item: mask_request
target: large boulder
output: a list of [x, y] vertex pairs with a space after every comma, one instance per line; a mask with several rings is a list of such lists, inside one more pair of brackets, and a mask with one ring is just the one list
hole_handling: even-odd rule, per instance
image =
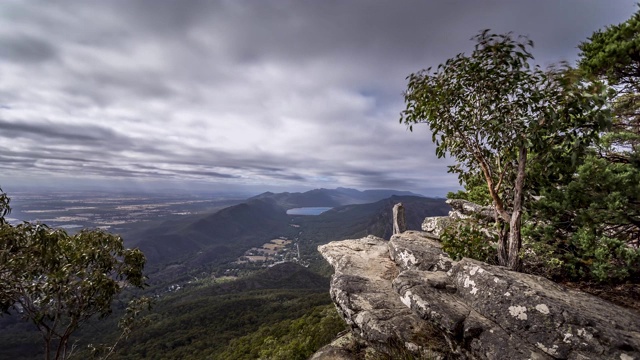
[[421, 226], [421, 229], [428, 234], [437, 239], [442, 235], [444, 231], [452, 221], [449, 216], [436, 216], [434, 217], [429, 217], [425, 218]]
[[363, 347], [366, 347], [366, 344], [362, 344], [362, 341], [356, 337], [349, 331], [339, 334], [337, 338], [333, 340], [330, 344], [326, 345], [314, 353], [312, 357], [308, 360], [351, 360], [362, 357], [361, 355]]
[[475, 217], [481, 220], [488, 221], [494, 221], [495, 217], [495, 212], [493, 207], [479, 205], [466, 200], [458, 199], [449, 199], [445, 202], [450, 205], [452, 209], [450, 213], [450, 218], [460, 218]]
[[426, 233], [417, 231], [407, 231], [401, 234], [393, 235], [388, 243], [390, 258], [403, 270], [448, 271], [452, 266], [453, 262], [451, 258], [442, 250], [439, 242], [435, 240]]
[[394, 287], [399, 293], [404, 304], [409, 307], [424, 320], [439, 328], [448, 341], [452, 350], [461, 358], [480, 359], [553, 359], [542, 351], [524, 342], [518, 336], [512, 336], [497, 324], [478, 313], [458, 296], [456, 287], [451, 284], [450, 276], [442, 272], [435, 272], [413, 271], [409, 270], [401, 273], [393, 282]]
[[390, 283], [399, 274], [395, 263], [389, 258], [388, 242], [380, 238], [370, 236], [362, 239], [332, 242], [319, 247], [320, 254], [336, 269], [331, 281], [330, 294], [340, 313], [355, 334], [366, 340], [375, 348], [388, 354], [392, 352], [394, 346], [401, 346], [415, 353], [420, 353], [424, 347], [431, 347], [437, 339], [442, 339], [442, 335], [403, 304]]
[[443, 344], [448, 344], [450, 356], [465, 359], [575, 359], [593, 359], [640, 360], [640, 314], [588, 294], [566, 288], [541, 277], [519, 273], [470, 259], [454, 262], [443, 253], [438, 242], [430, 238], [426, 233], [409, 231], [393, 236], [389, 242], [374, 237], [336, 242], [321, 246], [319, 250], [335, 269], [331, 284], [331, 295], [339, 310], [356, 335], [376, 348], [391, 354], [393, 345], [400, 345], [415, 353], [423, 353], [435, 344], [440, 354], [444, 353]]
[[571, 290], [541, 277], [511, 271], [471, 259], [463, 259], [452, 268], [450, 277], [457, 290], [456, 294], [461, 301], [493, 324], [497, 325], [511, 336], [520, 338], [522, 344], [536, 348], [556, 359], [640, 359], [640, 315], [631, 310], [620, 307], [594, 296], [582, 292]]

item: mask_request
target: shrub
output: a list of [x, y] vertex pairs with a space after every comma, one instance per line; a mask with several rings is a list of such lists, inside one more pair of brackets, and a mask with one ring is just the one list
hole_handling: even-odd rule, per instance
[[458, 260], [464, 257], [472, 258], [481, 261], [494, 264], [496, 263], [496, 251], [493, 245], [497, 240], [497, 236], [493, 235], [476, 220], [472, 218], [462, 219], [454, 221], [446, 228], [441, 236], [442, 249], [454, 260]]

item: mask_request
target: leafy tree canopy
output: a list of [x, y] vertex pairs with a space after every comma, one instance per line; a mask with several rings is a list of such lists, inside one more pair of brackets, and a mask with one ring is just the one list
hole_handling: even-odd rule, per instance
[[2, 283], [0, 294], [0, 310], [7, 313], [11, 308], [35, 324], [41, 332], [45, 345], [45, 358], [63, 359], [68, 357], [68, 342], [72, 333], [84, 322], [94, 316], [103, 317], [110, 314], [113, 300], [126, 286], [143, 287], [145, 278], [143, 272], [145, 257], [139, 249], [125, 249], [121, 237], [99, 230], [84, 230], [75, 235], [70, 235], [62, 230], [55, 230], [41, 224], [24, 223], [14, 226], [5, 222], [4, 215], [9, 211], [7, 194], [0, 195], [0, 262], [0, 279]]
[[[450, 172], [458, 173], [461, 183], [473, 183], [479, 177], [483, 178], [496, 211], [496, 220], [504, 230], [498, 245], [499, 263], [515, 269], [519, 267], [519, 253], [521, 241], [520, 229], [525, 191], [525, 179], [528, 162], [542, 164], [541, 169], [549, 171], [565, 165], [552, 161], [558, 152], [563, 154], [578, 153], [589, 144], [607, 124], [608, 117], [601, 109], [605, 103], [604, 88], [598, 84], [583, 82], [566, 66], [545, 70], [531, 65], [533, 41], [521, 37], [516, 39], [510, 34], [493, 34], [486, 30], [472, 38], [477, 42], [471, 55], [459, 54], [440, 65], [432, 72], [431, 68], [410, 75], [405, 98], [406, 108], [401, 114], [400, 123], [404, 122], [412, 130], [415, 123], [427, 123], [430, 127], [438, 158], [449, 154], [457, 160], [457, 164], [450, 167]], [[508, 228], [509, 250], [507, 255], [506, 244], [506, 228]]]
[[603, 136], [601, 151], [610, 161], [640, 164], [640, 113], [640, 9], [626, 22], [594, 32], [590, 38], [579, 45], [581, 51], [579, 65], [580, 69], [586, 74], [603, 79], [616, 90], [616, 95], [610, 105], [614, 114], [613, 130]]
[[537, 246], [546, 247], [548, 261], [558, 265], [564, 276], [589, 280], [593, 279], [604, 282], [623, 281], [640, 274], [640, 116], [640, 10], [625, 22], [596, 31], [587, 41], [580, 44], [579, 70], [588, 77], [600, 79], [607, 83], [614, 94], [607, 104], [613, 115], [611, 129], [602, 133], [599, 140], [579, 165], [570, 174], [570, 182], [550, 183], [541, 193], [545, 196], [531, 208], [536, 225], [530, 229], [532, 236], [537, 239]]

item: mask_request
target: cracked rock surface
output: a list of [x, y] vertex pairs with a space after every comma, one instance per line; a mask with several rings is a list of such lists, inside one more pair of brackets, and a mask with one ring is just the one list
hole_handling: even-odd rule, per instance
[[380, 238], [370, 236], [363, 239], [339, 241], [320, 246], [319, 251], [336, 270], [332, 277], [330, 294], [340, 313], [355, 334], [366, 340], [375, 348], [388, 353], [390, 347], [398, 344], [418, 353], [436, 337], [442, 337], [431, 326], [401, 302], [400, 298], [393, 288], [391, 282], [398, 274], [398, 269], [389, 256], [388, 242]]
[[544, 278], [515, 272], [470, 259], [453, 262], [442, 250], [432, 234], [412, 231], [393, 236], [389, 242], [374, 237], [333, 242], [318, 248], [335, 270], [331, 285], [331, 296], [339, 310], [355, 334], [383, 351], [390, 344], [400, 344], [408, 349], [426, 349], [435, 338], [445, 339], [451, 350], [450, 358], [477, 359], [593, 359], [640, 360], [640, 314], [585, 293], [565, 288]]

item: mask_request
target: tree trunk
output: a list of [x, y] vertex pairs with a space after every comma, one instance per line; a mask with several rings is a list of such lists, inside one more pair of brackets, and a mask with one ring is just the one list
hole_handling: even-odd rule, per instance
[[509, 238], [508, 267], [512, 270], [519, 271], [521, 266], [521, 261], [519, 255], [521, 244], [521, 225], [522, 211], [523, 193], [525, 177], [525, 172], [527, 156], [527, 148], [523, 145], [519, 148], [518, 170], [514, 190], [513, 212], [512, 212], [510, 221]]
[[37, 326], [41, 333], [42, 338], [44, 342], [44, 360], [49, 360], [51, 357], [51, 334], [39, 324], [35, 325]]
[[500, 219], [496, 219], [499, 224], [499, 231], [498, 246], [497, 250], [498, 254], [498, 264], [501, 266], [507, 266], [508, 264], [507, 241], [508, 241], [509, 233], [506, 228], [506, 223]]

